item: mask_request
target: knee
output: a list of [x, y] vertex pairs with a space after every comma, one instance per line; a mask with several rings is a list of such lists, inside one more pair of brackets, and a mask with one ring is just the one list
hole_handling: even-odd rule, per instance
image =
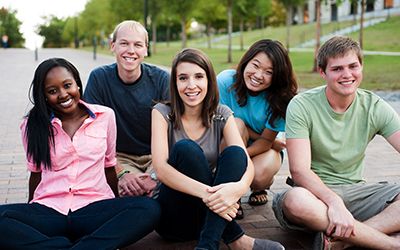
[[186, 154], [191, 151], [201, 150], [202, 151], [200, 147], [197, 143], [190, 139], [183, 139], [175, 143], [171, 151], [171, 155], [173, 153], [181, 154], [179, 153], [184, 153]]
[[295, 217], [293, 218], [315, 217], [317, 214], [314, 208], [313, 203], [309, 198], [310, 192], [303, 188], [297, 187], [292, 189], [287, 192], [284, 198], [282, 207], [285, 214], [288, 218]]
[[245, 152], [244, 149], [238, 146], [233, 145], [226, 148], [221, 152], [220, 157], [221, 160], [229, 159], [232, 163], [237, 163], [246, 167], [247, 165], [247, 157]]

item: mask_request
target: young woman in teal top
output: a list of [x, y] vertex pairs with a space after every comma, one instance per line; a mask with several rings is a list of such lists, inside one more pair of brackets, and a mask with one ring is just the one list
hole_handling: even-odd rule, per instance
[[[247, 150], [254, 164], [255, 170], [255, 176], [251, 186], [252, 192], [248, 202], [252, 205], [258, 205], [265, 204], [268, 199], [266, 190], [272, 185], [275, 174], [279, 171], [283, 157], [282, 150], [286, 147], [284, 139], [276, 139], [279, 132], [284, 132], [286, 108], [289, 102], [297, 93], [297, 83], [287, 51], [280, 42], [266, 39], [255, 42], [244, 55], [238, 65], [236, 70], [231, 69], [221, 72], [217, 78], [220, 94], [220, 103], [226, 105], [232, 109], [243, 140], [247, 146]], [[242, 218], [243, 212], [239, 210], [238, 216]]]

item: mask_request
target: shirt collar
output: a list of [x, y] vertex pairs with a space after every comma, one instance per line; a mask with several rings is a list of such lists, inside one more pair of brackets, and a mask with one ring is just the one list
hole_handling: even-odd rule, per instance
[[[98, 109], [95, 105], [91, 105], [87, 103], [80, 99], [78, 103], [86, 107], [91, 118], [94, 119], [96, 118], [96, 114], [94, 113], [101, 113], [102, 111]], [[55, 117], [56, 117], [53, 110], [51, 110], [51, 121], [50, 119], [51, 123]]]

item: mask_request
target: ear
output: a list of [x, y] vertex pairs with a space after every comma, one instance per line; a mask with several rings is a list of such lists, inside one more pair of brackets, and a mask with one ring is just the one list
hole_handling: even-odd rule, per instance
[[115, 51], [115, 44], [112, 40], [110, 43], [110, 49], [111, 53], [114, 53]]
[[147, 57], [148, 55], [148, 44], [146, 47], [146, 51], [144, 57]]
[[322, 78], [326, 79], [326, 75], [324, 71], [319, 67], [317, 68], [319, 73]]

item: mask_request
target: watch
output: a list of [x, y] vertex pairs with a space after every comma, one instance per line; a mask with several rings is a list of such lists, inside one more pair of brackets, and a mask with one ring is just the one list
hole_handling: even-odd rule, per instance
[[156, 180], [154, 181], [158, 181], [158, 178], [157, 180], [154, 170], [150, 175], [151, 179]]

